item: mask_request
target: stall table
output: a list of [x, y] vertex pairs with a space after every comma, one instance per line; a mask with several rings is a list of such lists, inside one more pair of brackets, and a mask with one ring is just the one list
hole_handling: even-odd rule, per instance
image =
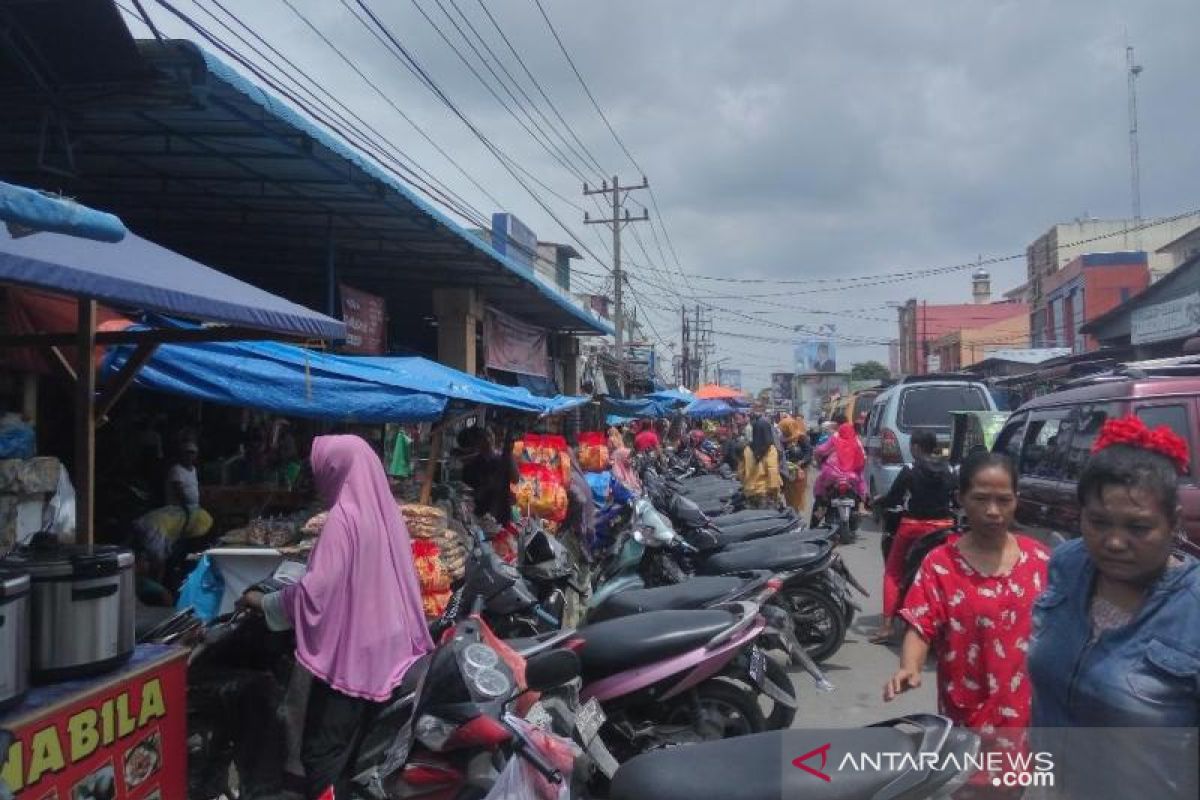
[[20, 704], [0, 715], [0, 728], [15, 736], [0, 770], [0, 786], [22, 800], [180, 800], [186, 797], [186, 703], [187, 649], [162, 645], [139, 645], [129, 662], [118, 669], [100, 676], [33, 688]]

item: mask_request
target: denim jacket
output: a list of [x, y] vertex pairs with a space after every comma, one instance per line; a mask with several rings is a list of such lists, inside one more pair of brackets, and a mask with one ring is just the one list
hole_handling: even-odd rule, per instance
[[1033, 726], [1038, 727], [1195, 727], [1200, 725], [1200, 562], [1185, 555], [1183, 564], [1169, 568], [1151, 588], [1141, 609], [1129, 625], [1104, 632], [1093, 643], [1089, 604], [1096, 571], [1081, 539], [1060, 545], [1052, 554], [1047, 590], [1034, 602], [1033, 635], [1028, 662], [1033, 688]]

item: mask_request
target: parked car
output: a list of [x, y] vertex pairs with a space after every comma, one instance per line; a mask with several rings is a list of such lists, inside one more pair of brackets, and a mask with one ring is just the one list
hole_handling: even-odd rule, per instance
[[838, 415], [844, 416], [846, 420], [854, 424], [860, 435], [865, 434], [865, 420], [878, 396], [883, 390], [879, 387], [851, 392], [834, 403], [828, 416], [832, 418]]
[[1180, 479], [1180, 499], [1183, 510], [1183, 525], [1195, 551], [1200, 554], [1200, 489], [1196, 483], [1200, 422], [1200, 371], [1193, 367], [1190, 375], [1172, 369], [1157, 374], [1152, 370], [1134, 370], [1090, 377], [1077, 385], [1029, 401], [1013, 414], [997, 438], [992, 451], [1007, 453], [1018, 466], [1019, 495], [1016, 519], [1024, 531], [1050, 544], [1079, 535], [1079, 511], [1076, 494], [1077, 482], [1101, 426], [1108, 419], [1134, 413], [1151, 428], [1166, 424], [1190, 444], [1192, 464], [1188, 475]]
[[955, 411], [997, 411], [996, 404], [987, 386], [978, 380], [960, 375], [946, 374], [907, 376], [876, 398], [866, 424], [865, 445], [867, 456], [866, 478], [871, 496], [876, 497], [886, 494], [905, 463], [911, 462], [910, 438], [913, 431], [924, 428], [934, 431], [942, 448], [949, 447], [952, 422], [951, 413]]

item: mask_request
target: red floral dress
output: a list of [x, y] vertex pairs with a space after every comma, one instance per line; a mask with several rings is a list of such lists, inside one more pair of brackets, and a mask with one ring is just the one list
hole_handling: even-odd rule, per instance
[[1016, 536], [1020, 549], [1019, 558], [1007, 574], [989, 576], [976, 571], [959, 552], [956, 539], [934, 549], [926, 556], [899, 614], [933, 645], [936, 652], [939, 710], [958, 724], [988, 732], [995, 728], [1026, 728], [1031, 715], [1031, 692], [1026, 665], [1034, 601], [1046, 584], [1049, 552], [1042, 544], [1023, 536]]
[[[1021, 752], [1027, 749], [1024, 732], [1030, 723], [1032, 695], [1027, 666], [1033, 603], [1047, 583], [1049, 551], [1037, 541], [1017, 535], [1021, 555], [1006, 575], [985, 575], [972, 568], [957, 548], [957, 537], [927, 554], [899, 613], [936, 649], [939, 711], [960, 726], [969, 727], [982, 736], [981, 751]], [[956, 800], [1019, 798], [1024, 790], [993, 785], [993, 775], [981, 769], [955, 795]]]

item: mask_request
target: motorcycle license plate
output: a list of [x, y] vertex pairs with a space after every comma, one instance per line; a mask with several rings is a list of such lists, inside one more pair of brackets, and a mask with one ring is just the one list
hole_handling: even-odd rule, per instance
[[606, 716], [597, 700], [592, 698], [580, 708], [576, 715], [575, 727], [581, 741], [585, 746], [593, 740], [606, 720]]
[[765, 675], [766, 665], [766, 653], [756, 646], [752, 648], [750, 655], [749, 672], [752, 681], [756, 684], [761, 684]]
[[546, 732], [553, 732], [553, 720], [550, 714], [540, 702], [535, 702], [526, 715], [525, 719], [530, 723]]

